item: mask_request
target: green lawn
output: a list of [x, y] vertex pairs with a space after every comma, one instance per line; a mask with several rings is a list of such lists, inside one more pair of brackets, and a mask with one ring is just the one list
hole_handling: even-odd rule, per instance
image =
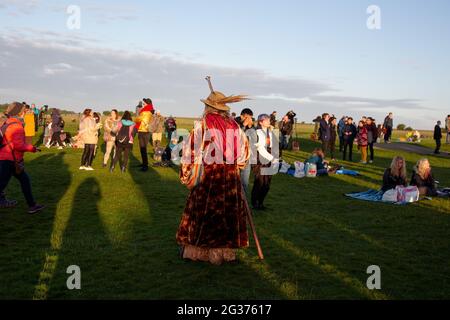
[[[217, 267], [207, 264], [186, 262], [179, 259], [175, 235], [188, 192], [179, 182], [177, 170], [152, 167], [148, 173], [140, 173], [134, 166], [140, 162], [136, 146], [131, 161], [131, 170], [125, 174], [101, 169], [102, 147], [94, 162], [95, 172], [78, 171], [81, 150], [45, 150], [41, 153], [27, 156], [27, 170], [32, 177], [35, 197], [48, 208], [38, 216], [28, 216], [17, 182], [11, 181], [7, 195], [21, 201], [16, 210], [0, 212], [0, 299], [266, 299], [441, 299], [450, 297], [450, 203], [448, 199], [436, 199], [407, 206], [397, 206], [354, 201], [344, 198], [343, 193], [379, 187], [384, 169], [396, 153], [377, 150], [377, 159], [373, 165], [363, 166], [356, 163], [342, 163], [347, 168], [359, 170], [364, 176], [358, 178], [337, 176], [313, 179], [297, 179], [283, 175], [275, 175], [267, 202], [272, 209], [254, 217], [266, 258], [263, 262], [259, 261], [253, 243], [250, 248], [239, 252], [240, 264]], [[305, 138], [311, 133], [310, 126], [299, 126], [302, 152], [285, 154], [287, 161], [303, 160], [317, 144]], [[382, 274], [382, 291], [369, 291], [366, 287], [366, 268], [371, 265], [380, 265]], [[450, 159], [431, 157], [431, 162], [442, 185], [450, 186]], [[81, 266], [82, 290], [68, 291], [66, 268], [71, 265]], [[409, 172], [420, 155], [401, 153], [408, 161]], [[68, 122], [69, 131], [73, 131], [75, 123]], [[188, 128], [192, 121], [179, 121]]]

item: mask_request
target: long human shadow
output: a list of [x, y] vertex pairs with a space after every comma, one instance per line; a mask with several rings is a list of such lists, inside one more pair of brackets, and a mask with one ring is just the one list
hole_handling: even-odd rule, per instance
[[67, 165], [64, 161], [64, 153], [43, 154], [31, 161], [26, 161], [26, 170], [31, 177], [33, 194], [37, 202], [44, 204], [46, 208], [37, 216], [30, 216], [26, 214], [26, 205], [18, 185], [13, 177], [8, 187], [8, 196], [17, 199], [20, 203], [18, 207], [5, 214], [2, 214], [2, 222], [0, 226], [0, 235], [1, 259], [6, 262], [0, 264], [0, 297], [7, 299], [31, 299], [33, 295], [44, 265], [51, 240], [51, 236], [59, 203], [71, 184], [71, 175]]

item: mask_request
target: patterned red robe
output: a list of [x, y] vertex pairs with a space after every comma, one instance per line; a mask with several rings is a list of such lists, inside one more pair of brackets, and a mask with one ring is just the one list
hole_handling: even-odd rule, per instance
[[[178, 244], [185, 246], [193, 246], [206, 249], [220, 248], [225, 249], [235, 249], [249, 246], [247, 227], [248, 208], [240, 178], [240, 168], [244, 167], [249, 158], [249, 150], [247, 138], [234, 119], [215, 113], [209, 113], [200, 122], [196, 123], [195, 127], [190, 136], [189, 142], [190, 148], [185, 148], [183, 152], [193, 163], [199, 155], [194, 153], [194, 139], [200, 137], [204, 144], [204, 154], [214, 154], [214, 149], [220, 148], [225, 156], [229, 150], [234, 150], [233, 164], [228, 164], [224, 159], [223, 164], [214, 163], [208, 165], [203, 159], [203, 171], [199, 171], [199, 165], [191, 164], [182, 164], [180, 175], [181, 182], [191, 188], [176, 237]], [[223, 133], [223, 138], [227, 129], [235, 130], [234, 148], [214, 133], [211, 139], [205, 139], [205, 127], [209, 130], [214, 129]], [[192, 182], [197, 174], [200, 175], [198, 184], [193, 187]]]

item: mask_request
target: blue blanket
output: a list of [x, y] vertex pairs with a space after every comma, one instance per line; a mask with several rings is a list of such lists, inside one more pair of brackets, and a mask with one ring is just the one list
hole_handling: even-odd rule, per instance
[[336, 174], [343, 175], [355, 176], [359, 176], [360, 175], [359, 172], [351, 170], [341, 169], [343, 170], [340, 170], [336, 171]]
[[360, 200], [375, 202], [381, 202], [384, 193], [381, 191], [370, 189], [370, 190], [363, 192], [355, 193], [345, 194], [345, 196], [355, 199]]

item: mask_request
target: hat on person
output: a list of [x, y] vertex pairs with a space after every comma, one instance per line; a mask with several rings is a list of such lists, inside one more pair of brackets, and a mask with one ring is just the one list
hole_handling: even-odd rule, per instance
[[9, 104], [5, 112], [5, 115], [12, 117], [16, 116], [22, 113], [22, 112], [25, 107], [25, 105], [21, 103], [17, 102], [12, 102], [14, 103]]
[[209, 96], [205, 99], [199, 100], [204, 103], [204, 104], [217, 110], [224, 111], [230, 111], [231, 108], [226, 104], [230, 103], [235, 103], [240, 102], [244, 100], [249, 100], [245, 95], [241, 95], [233, 96], [235, 95], [227, 96], [221, 92], [214, 90], [210, 81], [211, 77], [206, 77], [207, 82], [208, 81], [211, 92]]
[[258, 122], [265, 121], [263, 120], [270, 119], [270, 116], [267, 114], [262, 114], [258, 116]]

